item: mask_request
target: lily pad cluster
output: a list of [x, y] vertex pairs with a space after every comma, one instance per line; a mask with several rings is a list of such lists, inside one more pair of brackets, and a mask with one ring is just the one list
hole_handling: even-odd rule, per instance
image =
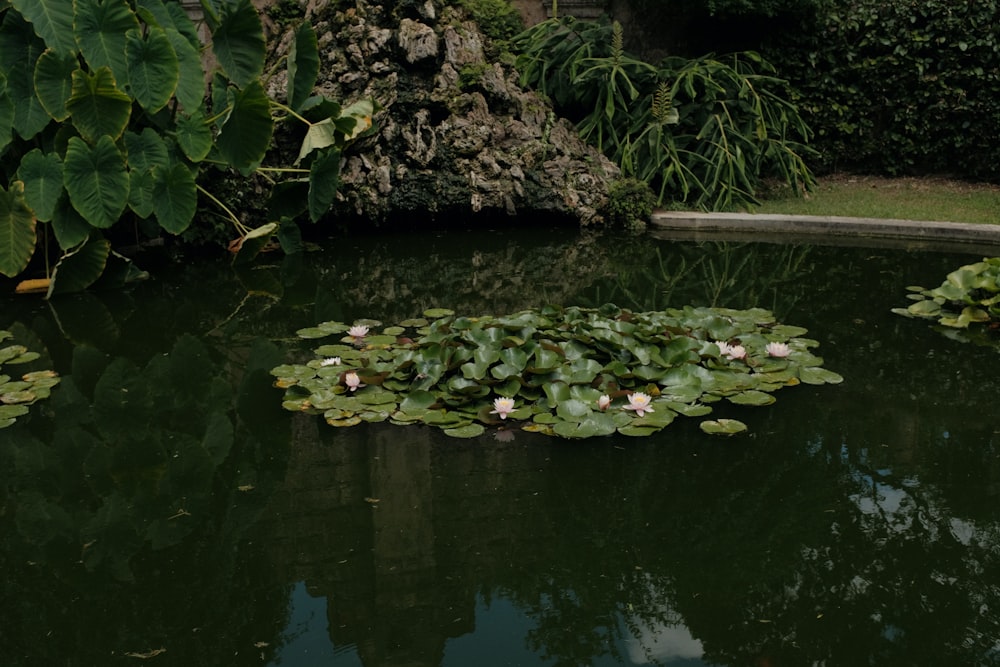
[[[634, 312], [609, 304], [596, 309], [552, 306], [501, 316], [464, 317], [446, 309], [427, 310], [422, 317], [386, 326], [372, 319], [349, 324], [330, 321], [296, 332], [301, 339], [335, 339], [314, 349], [317, 357], [303, 364], [285, 364], [271, 370], [276, 386], [285, 390], [284, 408], [323, 415], [329, 425], [341, 427], [380, 421], [435, 426], [456, 437], [477, 437], [488, 427], [516, 428], [573, 439], [617, 433], [632, 436], [652, 435], [672, 423], [678, 415], [694, 417], [710, 414], [712, 403], [724, 400], [737, 405], [767, 405], [776, 401], [772, 393], [785, 386], [842, 382], [841, 376], [822, 367], [822, 359], [812, 353], [817, 341], [802, 337], [807, 329], [777, 323], [771, 312], [762, 309], [686, 308], [652, 312]], [[747, 429], [737, 420], [721, 419], [700, 424], [705, 432], [731, 434]]]
[[908, 317], [930, 319], [945, 327], [957, 329], [967, 329], [970, 324], [1000, 321], [1000, 258], [985, 258], [980, 262], [963, 266], [950, 273], [939, 287], [931, 289], [915, 286], [908, 287], [908, 298], [915, 301], [906, 308], [894, 308], [892, 312]]
[[[10, 370], [9, 366], [32, 362], [40, 357], [39, 353], [30, 351], [24, 345], [9, 345], [0, 349], [0, 429], [13, 425], [17, 418], [27, 414], [29, 405], [50, 395], [51, 388], [58, 384], [60, 380], [57, 374], [50, 370], [38, 371], [22, 374], [18, 380], [7, 374]], [[13, 337], [10, 331], [0, 330], [0, 343]]]

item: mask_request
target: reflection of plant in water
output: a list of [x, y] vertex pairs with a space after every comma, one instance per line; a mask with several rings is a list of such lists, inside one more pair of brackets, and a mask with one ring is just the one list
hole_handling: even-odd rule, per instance
[[[35, 419], [0, 433], [0, 555], [9, 579], [2, 593], [11, 616], [2, 618], [4, 665], [10, 655], [31, 656], [40, 664], [54, 664], [73, 654], [89, 665], [111, 652], [142, 652], [164, 646], [183, 664], [213, 664], [250, 643], [240, 634], [261, 615], [285, 610], [283, 604], [254, 607], [264, 577], [245, 582], [247, 565], [236, 546], [256, 517], [281, 467], [273, 465], [280, 449], [273, 446], [274, 421], [287, 433], [287, 421], [274, 420], [265, 368], [276, 362], [274, 346], [258, 345], [240, 360], [241, 383], [232, 384], [222, 361], [197, 339], [182, 335], [168, 354], [154, 356], [145, 366], [80, 345], [73, 350], [72, 370], [50, 402], [57, 419]], [[212, 648], [177, 640], [199, 625], [213, 640]], [[260, 469], [261, 456], [272, 462], [270, 472]], [[72, 625], [62, 617], [75, 614]], [[268, 400], [261, 404], [260, 387]]]
[[647, 307], [664, 308], [688, 303], [701, 306], [760, 307], [770, 309], [783, 318], [804, 295], [790, 288], [808, 269], [812, 247], [729, 242], [722, 241], [693, 245], [687, 244], [674, 246], [667, 257], [657, 245], [645, 261], [638, 261], [619, 274], [617, 288], [620, 292], [607, 297], [629, 305], [641, 303]]
[[[352, 326], [332, 320], [297, 332], [307, 340], [341, 335], [340, 342], [316, 348], [319, 358], [303, 365], [281, 365], [272, 370], [277, 386], [286, 390], [284, 405], [288, 410], [322, 414], [331, 426], [354, 426], [364, 422], [418, 423], [440, 427], [454, 437], [475, 437], [508, 417], [525, 422], [522, 429], [574, 439], [618, 433], [633, 436], [652, 435], [672, 423], [676, 415], [699, 416], [712, 412], [707, 404], [724, 399], [738, 405], [767, 405], [775, 401], [771, 393], [786, 385], [840, 383], [842, 377], [820, 367], [823, 361], [808, 350], [818, 343], [801, 337], [806, 329], [778, 324], [767, 310], [689, 309], [639, 313], [608, 304], [598, 309], [553, 306], [501, 316], [461, 317], [446, 309], [427, 310], [424, 318], [406, 320], [376, 333], [377, 321]], [[740, 421], [725, 419], [701, 423], [704, 432], [731, 434], [746, 430]]]

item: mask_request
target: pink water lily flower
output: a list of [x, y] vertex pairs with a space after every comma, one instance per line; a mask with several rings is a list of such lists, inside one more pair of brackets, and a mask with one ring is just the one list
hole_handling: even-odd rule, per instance
[[611, 403], [611, 398], [607, 395], [602, 395], [597, 399], [598, 408], [602, 411], [606, 411]]
[[779, 358], [783, 358], [788, 357], [790, 353], [790, 349], [787, 344], [779, 342], [770, 342], [765, 346], [765, 350], [770, 357]]
[[726, 353], [726, 355], [730, 360], [743, 359], [746, 357], [746, 350], [744, 346], [740, 345], [736, 345], [734, 346], [730, 346]]
[[514, 400], [510, 398], [501, 397], [495, 399], [493, 403], [495, 409], [489, 412], [492, 414], [497, 414], [502, 419], [506, 419], [507, 415], [514, 411]]
[[357, 389], [366, 386], [361, 382], [360, 378], [356, 372], [351, 371], [345, 374], [344, 381], [349, 390], [353, 392]]
[[323, 359], [319, 365], [324, 367], [328, 366], [341, 365], [341, 357], [331, 357]]
[[652, 398], [648, 395], [642, 392], [634, 392], [628, 396], [629, 404], [622, 409], [635, 411], [638, 417], [642, 417], [647, 412], [651, 413], [655, 411], [650, 406]]
[[357, 339], [364, 338], [369, 332], [369, 327], [365, 325], [355, 325], [350, 327], [347, 333], [350, 336]]

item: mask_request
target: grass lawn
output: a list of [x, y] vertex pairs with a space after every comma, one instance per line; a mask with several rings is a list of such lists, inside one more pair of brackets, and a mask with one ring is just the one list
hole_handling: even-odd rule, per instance
[[840, 216], [996, 224], [1000, 224], [1000, 185], [969, 183], [941, 178], [893, 178], [847, 175], [829, 175], [819, 178], [815, 190], [802, 199], [776, 192], [762, 199], [762, 206], [755, 208], [753, 213], [774, 214]]

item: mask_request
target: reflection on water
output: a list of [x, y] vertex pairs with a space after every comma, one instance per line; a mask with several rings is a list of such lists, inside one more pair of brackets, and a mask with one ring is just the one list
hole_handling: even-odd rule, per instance
[[[324, 250], [233, 273], [225, 266], [193, 264], [122, 293], [0, 303], [0, 328], [10, 330], [65, 378], [53, 395], [0, 435], [0, 665], [105, 665], [145, 660], [154, 665], [673, 665], [1000, 665], [1000, 454], [993, 398], [1000, 389], [1000, 360], [994, 351], [943, 338], [923, 324], [890, 315], [910, 284], [933, 285], [970, 257], [880, 249], [674, 242], [644, 237], [595, 237], [524, 231], [341, 239]], [[689, 304], [771, 308], [784, 322], [808, 327], [828, 368], [846, 377], [843, 385], [786, 388], [767, 409], [719, 405], [715, 413], [747, 422], [750, 434], [729, 440], [702, 435], [695, 420], [680, 420], [654, 438], [565, 442], [514, 430], [465, 442], [426, 429], [381, 424], [336, 430], [309, 416], [284, 413], [266, 370], [304, 351], [293, 331], [326, 319], [400, 321], [434, 305], [464, 312], [500, 314], [549, 302], [594, 307], [608, 301], [639, 310]]]

